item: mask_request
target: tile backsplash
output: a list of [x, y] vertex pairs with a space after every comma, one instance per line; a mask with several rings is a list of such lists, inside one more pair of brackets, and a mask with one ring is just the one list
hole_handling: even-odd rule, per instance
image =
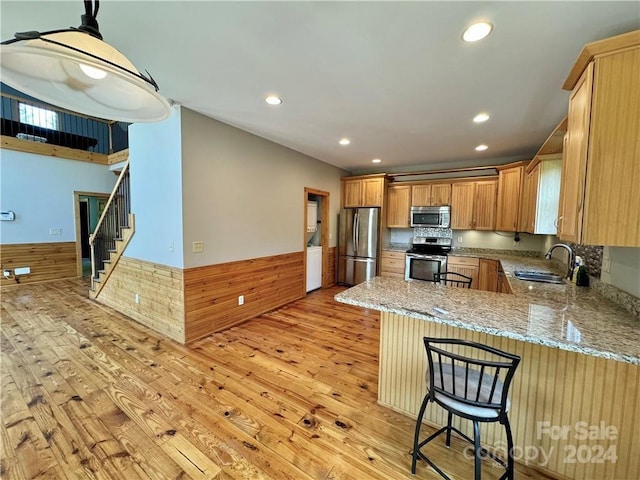
[[568, 244], [573, 250], [575, 255], [581, 257], [584, 262], [587, 272], [591, 276], [599, 279], [601, 276], [601, 270], [603, 254], [603, 246], [581, 245], [570, 243]]

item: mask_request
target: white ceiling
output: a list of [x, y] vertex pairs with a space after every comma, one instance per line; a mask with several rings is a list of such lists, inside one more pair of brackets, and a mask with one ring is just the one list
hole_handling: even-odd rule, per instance
[[[560, 89], [584, 43], [640, 28], [640, 2], [324, 2], [102, 1], [97, 18], [105, 40], [125, 54], [141, 71], [148, 70], [159, 84], [161, 93], [186, 107], [350, 171], [401, 171], [494, 164], [531, 157], [566, 113], [568, 93]], [[43, 31], [79, 25], [83, 2], [0, 1], [2, 41], [12, 37], [13, 32], [31, 30]], [[487, 19], [495, 25], [493, 33], [480, 43], [466, 44], [460, 40], [463, 29], [477, 19]], [[285, 103], [277, 107], [268, 106], [263, 98], [272, 92], [282, 97]], [[470, 119], [481, 110], [491, 114], [489, 122], [477, 126]], [[353, 140], [347, 148], [337, 144], [343, 135]], [[481, 142], [490, 148], [481, 154], [473, 150]], [[376, 167], [370, 163], [376, 156], [384, 161]]]

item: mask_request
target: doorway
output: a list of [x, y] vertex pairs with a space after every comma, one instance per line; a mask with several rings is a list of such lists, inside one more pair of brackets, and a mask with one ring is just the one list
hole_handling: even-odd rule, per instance
[[328, 258], [328, 233], [329, 211], [329, 192], [305, 187], [304, 192], [304, 261], [305, 281], [304, 286], [307, 293], [318, 288], [326, 288], [333, 283], [329, 277]]
[[110, 195], [106, 193], [86, 192], [74, 192], [75, 227], [76, 239], [77, 276], [91, 276], [91, 251], [89, 241], [90, 236], [94, 231], [97, 225], [105, 205]]

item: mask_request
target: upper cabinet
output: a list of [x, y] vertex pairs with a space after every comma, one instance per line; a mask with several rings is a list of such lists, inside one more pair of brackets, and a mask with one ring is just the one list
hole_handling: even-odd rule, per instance
[[479, 230], [494, 230], [496, 218], [496, 202], [497, 180], [482, 180], [484, 181], [462, 182], [457, 182], [452, 184], [451, 213], [451, 229], [468, 230], [472, 229]]
[[626, 34], [587, 44], [581, 53], [564, 86], [565, 90], [571, 90], [562, 172], [558, 236], [564, 240], [583, 244], [640, 247], [640, 203], [637, 198], [640, 178], [640, 30]]
[[410, 204], [412, 187], [409, 185], [392, 185], [387, 188], [387, 228], [410, 228]]
[[411, 201], [411, 206], [434, 206], [451, 205], [451, 192], [452, 188], [451, 183], [436, 183], [432, 184], [421, 184], [412, 186]]
[[385, 174], [379, 175], [372, 175], [360, 177], [346, 177], [342, 179], [342, 208], [365, 207], [382, 207], [385, 184]]
[[525, 176], [520, 214], [519, 231], [535, 234], [550, 234], [555, 235], [557, 231], [557, 222], [562, 158], [552, 159], [536, 162], [532, 169], [527, 168], [527, 172]]
[[519, 228], [519, 222], [520, 204], [522, 193], [525, 170], [525, 163], [520, 164], [499, 170], [497, 209], [496, 227], [494, 228], [499, 231], [511, 231], [516, 232]]
[[535, 234], [557, 234], [558, 211], [564, 142], [567, 128], [567, 116], [556, 127], [536, 154], [533, 160], [526, 166], [523, 187], [519, 220], [519, 231]]

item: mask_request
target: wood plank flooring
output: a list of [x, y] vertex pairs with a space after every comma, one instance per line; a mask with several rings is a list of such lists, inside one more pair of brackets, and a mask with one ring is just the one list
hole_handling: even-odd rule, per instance
[[[222, 332], [205, 338], [186, 347], [167, 340], [109, 308], [88, 300], [88, 286], [82, 279], [2, 288], [0, 471], [2, 479], [323, 479], [434, 479], [439, 477], [421, 461], [415, 478], [410, 472], [413, 420], [376, 404], [377, 393], [379, 324], [378, 313], [336, 303], [332, 298], [341, 288], [318, 291], [301, 300]], [[455, 479], [472, 478], [472, 463], [461, 455], [464, 444], [455, 441], [450, 450], [435, 441], [430, 454]], [[487, 462], [482, 478], [497, 479], [501, 471]], [[539, 474], [519, 466], [517, 478], [542, 478]]]

